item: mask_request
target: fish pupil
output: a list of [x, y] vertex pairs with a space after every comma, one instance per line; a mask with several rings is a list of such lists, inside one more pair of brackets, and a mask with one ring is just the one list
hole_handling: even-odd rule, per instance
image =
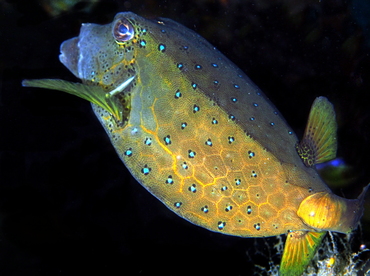
[[121, 34], [126, 34], [128, 31], [127, 25], [126, 27], [124, 24], [120, 24], [122, 25], [119, 25], [118, 30]]

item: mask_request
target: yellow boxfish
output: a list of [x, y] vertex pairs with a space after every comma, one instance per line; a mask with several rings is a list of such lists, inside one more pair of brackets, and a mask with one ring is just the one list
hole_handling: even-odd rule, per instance
[[311, 260], [326, 231], [348, 233], [357, 227], [363, 212], [363, 203], [367, 186], [358, 199], [345, 199], [334, 195], [315, 170], [315, 165], [335, 158], [337, 149], [335, 113], [332, 104], [324, 97], [319, 97], [313, 103], [304, 135], [300, 142], [274, 106], [243, 72], [199, 35], [170, 19], [147, 20], [129, 12], [117, 14], [112, 23], [107, 25], [83, 24], [79, 36], [62, 42], [60, 60], [83, 83], [73, 83], [61, 80], [25, 80], [22, 85], [60, 90], [88, 100], [121, 159], [138, 182], [176, 214], [194, 224], [219, 233], [243, 237], [264, 237], [288, 234], [280, 266], [280, 275], [300, 275]]

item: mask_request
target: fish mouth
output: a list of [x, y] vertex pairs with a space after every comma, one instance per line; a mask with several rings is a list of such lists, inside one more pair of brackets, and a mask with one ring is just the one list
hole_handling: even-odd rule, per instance
[[61, 44], [60, 49], [61, 54], [59, 56], [60, 62], [68, 68], [75, 76], [83, 81], [91, 79], [91, 72], [97, 70], [99, 65], [96, 60], [96, 57], [101, 49], [105, 49], [104, 38], [102, 34], [106, 33], [109, 29], [109, 25], [101, 25], [89, 23], [84, 23], [81, 27], [80, 32], [78, 37], [75, 37], [65, 41]]
[[78, 44], [79, 38], [75, 37], [65, 41], [61, 44], [60, 50], [61, 54], [59, 55], [59, 59], [61, 63], [65, 66], [78, 78], [80, 78], [78, 71], [78, 63], [79, 49]]

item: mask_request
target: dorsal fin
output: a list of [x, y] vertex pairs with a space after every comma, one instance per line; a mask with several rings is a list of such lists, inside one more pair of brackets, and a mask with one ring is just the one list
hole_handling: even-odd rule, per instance
[[337, 149], [337, 141], [336, 136], [337, 126], [335, 118], [335, 112], [332, 104], [324, 97], [317, 97], [312, 105], [308, 121], [303, 138], [299, 144], [297, 144], [297, 151], [302, 160], [307, 167], [311, 167], [316, 164], [325, 162], [335, 158]]

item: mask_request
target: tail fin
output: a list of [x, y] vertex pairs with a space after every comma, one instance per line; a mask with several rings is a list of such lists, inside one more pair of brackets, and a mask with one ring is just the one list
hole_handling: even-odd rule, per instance
[[[364, 203], [366, 195], [370, 185], [370, 182], [368, 185], [363, 188], [363, 190], [357, 199], [353, 200], [353, 204], [355, 205], [352, 207], [354, 213], [355, 213], [353, 222], [351, 228], [354, 229], [358, 226], [360, 220], [363, 215], [364, 209]], [[348, 201], [352, 201], [352, 200], [348, 200]]]

